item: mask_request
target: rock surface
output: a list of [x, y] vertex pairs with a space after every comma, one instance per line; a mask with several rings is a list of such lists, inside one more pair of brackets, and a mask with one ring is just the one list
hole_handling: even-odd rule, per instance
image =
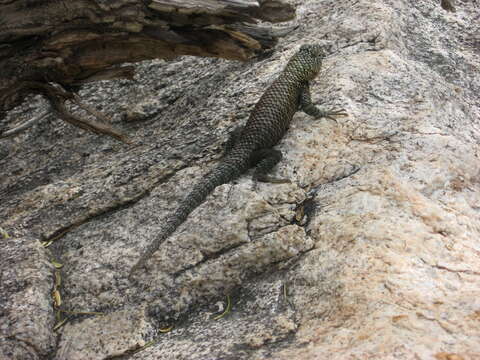
[[[456, 12], [445, 11], [437, 0], [405, 1], [297, 1], [299, 29], [281, 40], [273, 55], [245, 63], [187, 57], [168, 62], [154, 61], [138, 65], [136, 80], [99, 83], [82, 89], [81, 97], [112, 117], [136, 142], [131, 147], [72, 128], [52, 117], [18, 137], [0, 142], [0, 226], [6, 233], [1, 250], [0, 321], [0, 358], [10, 359], [322, 359], [480, 359], [480, 95], [480, 10], [475, 2], [457, 1]], [[312, 86], [313, 97], [329, 107], [345, 107], [350, 116], [333, 121], [316, 121], [299, 112], [286, 137], [278, 146], [285, 156], [273, 175], [292, 179], [292, 184], [253, 184], [248, 174], [216, 189], [149, 261], [147, 270], [128, 282], [127, 274], [142, 249], [162, 228], [162, 218], [172, 210], [187, 191], [221, 156], [223, 145], [232, 129], [244, 122], [256, 101], [301, 43], [330, 43], [332, 55], [325, 60], [323, 72]], [[11, 115], [21, 121], [36, 115], [46, 105], [34, 98], [31, 103]], [[61, 263], [60, 308], [68, 312], [59, 313], [52, 297], [55, 282], [53, 261]], [[231, 312], [220, 318], [214, 316], [226, 310], [227, 298], [231, 303]], [[64, 326], [53, 329], [63, 318], [68, 320]]]

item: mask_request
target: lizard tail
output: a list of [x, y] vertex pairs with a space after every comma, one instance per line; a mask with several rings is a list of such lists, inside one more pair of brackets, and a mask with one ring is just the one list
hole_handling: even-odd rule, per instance
[[235, 156], [228, 156], [212, 170], [206, 174], [204, 178], [198, 182], [182, 201], [174, 213], [166, 218], [162, 232], [156, 237], [152, 243], [148, 245], [138, 261], [131, 269], [129, 277], [131, 277], [139, 268], [143, 267], [147, 260], [157, 251], [160, 246], [187, 218], [192, 211], [201, 204], [212, 191], [218, 186], [231, 181], [235, 179], [248, 169], [248, 164], [249, 160], [241, 157]]

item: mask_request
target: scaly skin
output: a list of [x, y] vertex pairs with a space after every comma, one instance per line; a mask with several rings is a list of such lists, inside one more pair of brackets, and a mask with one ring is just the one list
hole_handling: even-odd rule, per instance
[[175, 212], [166, 219], [164, 227], [158, 237], [148, 246], [132, 269], [130, 275], [137, 271], [158, 249], [161, 243], [166, 240], [197, 206], [199, 206], [216, 187], [235, 179], [255, 165], [254, 180], [262, 180], [266, 173], [280, 161], [282, 157], [281, 152], [271, 148], [279, 142], [286, 132], [296, 111], [301, 110], [316, 118], [326, 117], [335, 120], [332, 116], [337, 115], [347, 115], [343, 109], [330, 111], [321, 110], [312, 104], [309, 88], [309, 82], [315, 78], [320, 70], [322, 61], [325, 55], [320, 45], [303, 45], [300, 49], [290, 60], [282, 73], [265, 92], [257, 103], [240, 135], [229, 141], [229, 150], [219, 164], [199, 181], [181, 203]]

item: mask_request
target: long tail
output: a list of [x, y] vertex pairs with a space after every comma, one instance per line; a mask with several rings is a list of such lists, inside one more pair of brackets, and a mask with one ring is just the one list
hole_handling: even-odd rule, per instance
[[150, 244], [147, 247], [136, 264], [132, 268], [130, 272], [130, 277], [140, 268], [144, 266], [145, 262], [157, 251], [160, 246], [187, 218], [190, 213], [203, 202], [210, 193], [218, 186], [233, 180], [240, 176], [248, 167], [248, 160], [243, 157], [233, 156], [227, 156], [211, 171], [198, 183], [194, 187], [181, 203], [174, 213], [170, 215], [166, 218], [164, 227], [158, 237]]

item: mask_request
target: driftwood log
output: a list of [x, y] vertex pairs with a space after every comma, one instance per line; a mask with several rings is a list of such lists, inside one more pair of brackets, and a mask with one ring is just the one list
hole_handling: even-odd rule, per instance
[[[156, 58], [173, 58], [180, 55], [190, 55], [245, 60], [259, 52], [274, 45], [275, 39], [281, 32], [257, 25], [259, 21], [280, 22], [294, 19], [295, 11], [292, 6], [279, 0], [120, 0], [113, 1], [94, 0], [0, 0], [0, 114], [1, 120], [9, 110], [21, 104], [29, 94], [42, 94], [49, 100], [55, 113], [64, 120], [74, 123], [64, 104], [68, 100], [81, 104], [74, 94], [80, 85], [92, 81], [133, 77], [133, 67], [121, 64]], [[83, 120], [83, 128], [110, 135], [121, 140], [123, 136], [114, 130], [105, 129]], [[11, 135], [13, 130], [2, 136]]]

